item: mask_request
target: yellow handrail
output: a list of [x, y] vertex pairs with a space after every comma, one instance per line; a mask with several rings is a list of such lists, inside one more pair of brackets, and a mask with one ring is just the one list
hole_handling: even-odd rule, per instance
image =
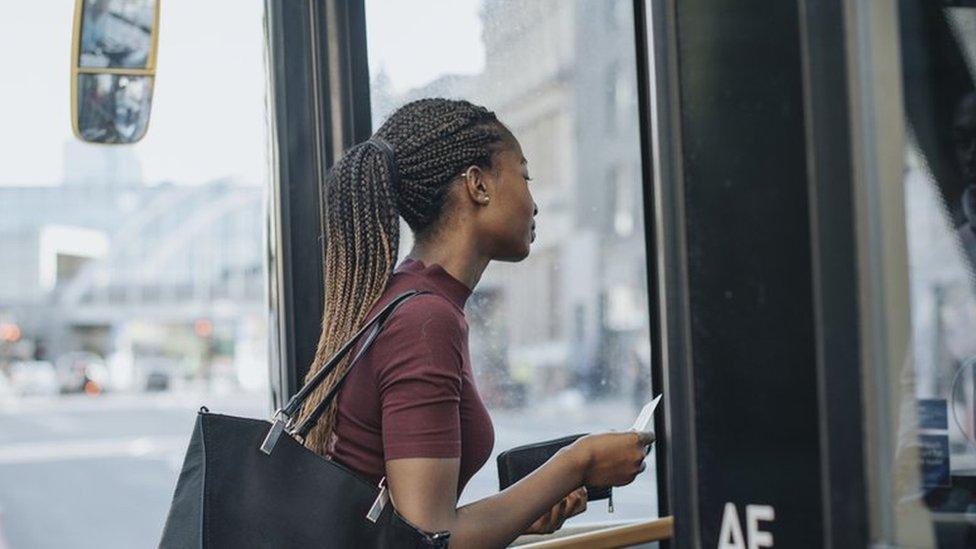
[[622, 526], [612, 527], [555, 539], [520, 545], [518, 549], [608, 549], [632, 546], [638, 544], [669, 539], [673, 536], [673, 518], [669, 516], [662, 518], [639, 522]]

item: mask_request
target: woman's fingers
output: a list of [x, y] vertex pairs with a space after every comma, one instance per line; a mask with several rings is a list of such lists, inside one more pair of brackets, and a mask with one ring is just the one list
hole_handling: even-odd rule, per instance
[[562, 527], [563, 523], [567, 517], [567, 513], [570, 503], [569, 498], [564, 498], [560, 503], [558, 507], [558, 512], [554, 525], [553, 531], [555, 531]]
[[543, 534], [551, 532], [551, 527], [552, 523], [551, 516], [552, 511], [551, 509], [538, 518], [529, 529], [527, 533]]
[[545, 524], [544, 533], [553, 533], [558, 529], [565, 504], [565, 499], [558, 504], [552, 507], [546, 516]]
[[575, 516], [585, 511], [587, 503], [587, 496], [585, 488], [579, 488], [571, 494], [572, 504], [568, 513], [566, 518]]
[[561, 528], [565, 520], [581, 513], [586, 510], [587, 500], [586, 489], [581, 487], [568, 495], [555, 505], [546, 513], [534, 522], [527, 533], [553, 533]]

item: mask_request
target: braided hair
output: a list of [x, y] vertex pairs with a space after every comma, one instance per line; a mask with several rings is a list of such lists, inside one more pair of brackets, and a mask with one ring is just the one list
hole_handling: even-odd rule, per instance
[[[361, 326], [371, 308], [382, 294], [395, 267], [399, 243], [399, 216], [403, 217], [419, 242], [435, 234], [440, 226], [451, 184], [471, 164], [490, 170], [492, 156], [514, 138], [492, 111], [466, 101], [437, 98], [426, 98], [407, 103], [394, 112], [373, 135], [392, 147], [398, 183], [394, 184], [390, 161], [383, 151], [364, 142], [349, 149], [330, 170], [326, 183], [326, 216], [325, 303], [321, 334], [313, 362], [305, 378], [306, 383]], [[325, 455], [335, 420], [337, 398], [333, 400], [303, 443], [314, 451]], [[349, 352], [304, 403], [295, 424], [310, 414], [348, 367]]]

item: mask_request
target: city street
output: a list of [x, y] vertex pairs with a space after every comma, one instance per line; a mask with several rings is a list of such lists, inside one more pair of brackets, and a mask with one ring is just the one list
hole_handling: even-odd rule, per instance
[[[0, 401], [0, 549], [86, 547], [111, 548], [156, 547], [161, 532], [197, 408], [202, 404], [216, 412], [257, 417], [269, 415], [265, 394], [210, 394], [185, 392], [20, 398], [5, 396]], [[579, 432], [628, 428], [638, 411], [623, 399], [582, 407], [556, 403], [518, 412], [492, 412], [496, 433], [495, 453], [522, 444]], [[656, 515], [653, 461], [649, 459], [647, 470], [629, 487], [615, 490], [613, 514], [608, 514], [606, 501], [593, 502], [587, 512], [568, 522], [579, 523], [651, 517]], [[494, 455], [466, 487], [461, 504], [498, 491]]]

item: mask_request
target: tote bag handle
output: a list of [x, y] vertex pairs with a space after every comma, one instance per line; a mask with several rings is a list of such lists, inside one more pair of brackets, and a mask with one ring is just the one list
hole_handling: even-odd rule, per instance
[[[412, 296], [431, 292], [419, 290], [408, 290], [395, 298], [361, 327], [297, 393], [293, 395], [284, 407], [276, 410], [272, 417], [272, 425], [260, 448], [262, 452], [270, 455], [282, 433], [286, 431], [303, 439], [314, 426], [335, 395], [353, 366], [370, 346], [396, 308]], [[307, 418], [297, 428], [291, 428], [291, 421], [306, 400], [351, 349], [358, 338], [372, 326], [372, 330], [363, 345], [352, 360], [344, 373]]]

